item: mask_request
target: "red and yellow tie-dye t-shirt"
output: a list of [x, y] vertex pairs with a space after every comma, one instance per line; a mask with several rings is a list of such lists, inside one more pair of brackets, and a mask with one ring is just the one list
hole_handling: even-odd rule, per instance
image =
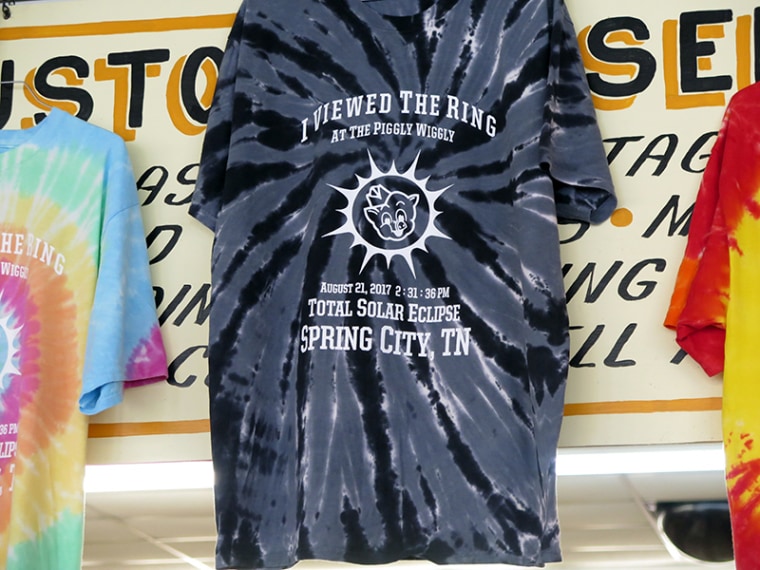
[[728, 494], [731, 511], [736, 566], [738, 570], [760, 569], [760, 438], [760, 353], [756, 346], [760, 333], [760, 184], [760, 85], [756, 84], [739, 91], [732, 99], [727, 109], [701, 184], [693, 212], [688, 240], [665, 324], [676, 329], [677, 342], [712, 376], [723, 371], [723, 434], [726, 453], [726, 470]]
[[124, 386], [166, 378], [166, 357], [157, 322], [150, 281], [144, 234], [132, 171], [123, 141], [113, 134], [55, 109], [38, 126], [22, 131], [0, 131], [0, 568], [7, 570], [73, 570], [81, 567], [86, 417], [120, 402]]

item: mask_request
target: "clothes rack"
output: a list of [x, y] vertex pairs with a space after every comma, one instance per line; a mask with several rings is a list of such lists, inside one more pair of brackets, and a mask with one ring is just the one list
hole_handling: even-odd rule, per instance
[[42, 99], [27, 81], [23, 80], [0, 80], [0, 85], [11, 84], [18, 84], [23, 86], [40, 105], [47, 109], [52, 107]]

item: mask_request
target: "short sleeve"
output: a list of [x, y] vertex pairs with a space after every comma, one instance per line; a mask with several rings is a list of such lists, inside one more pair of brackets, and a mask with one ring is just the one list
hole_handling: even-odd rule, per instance
[[700, 184], [692, 214], [685, 252], [679, 267], [673, 292], [665, 319], [665, 326], [676, 330], [676, 342], [711, 376], [723, 371], [725, 355], [726, 319], [729, 296], [730, 277], [729, 260], [729, 234], [724, 213], [720, 202], [722, 179], [733, 176], [731, 165], [725, 164], [726, 156], [725, 152], [730, 126], [730, 107], [726, 112]]
[[550, 34], [550, 55], [547, 91], [541, 140], [542, 165], [547, 168], [554, 182], [557, 213], [559, 219], [565, 221], [602, 222], [610, 216], [617, 204], [599, 129], [572, 22], [563, 1], [553, 0], [550, 4], [552, 8]]
[[225, 184], [234, 114], [234, 104], [239, 52], [245, 9], [245, 1], [239, 11], [229, 35], [222, 62], [201, 150], [200, 166], [198, 176], [189, 211], [190, 215], [212, 230], [216, 228], [216, 219], [222, 204]]
[[100, 240], [100, 250], [96, 289], [88, 329], [80, 409], [84, 414], [94, 414], [121, 402], [124, 387], [160, 381], [167, 378], [167, 360], [158, 323], [150, 276], [144, 229], [133, 175], [124, 145], [120, 139], [109, 154], [104, 182], [106, 195], [105, 218]]
[[723, 124], [714, 145], [700, 184], [690, 222], [686, 248], [679, 267], [674, 288], [664, 323], [668, 328], [675, 328], [685, 306], [696, 274], [715, 220], [718, 197], [719, 180], [725, 144], [727, 123], [724, 118]]
[[[719, 203], [715, 210], [714, 222], [705, 238], [705, 247], [695, 267], [693, 279], [685, 304], [677, 321], [676, 330], [676, 339], [679, 345], [711, 376], [723, 371], [725, 356], [726, 320], [729, 297], [730, 274], [729, 265], [729, 239], [725, 227], [723, 212]], [[685, 257], [686, 268], [691, 264]]]

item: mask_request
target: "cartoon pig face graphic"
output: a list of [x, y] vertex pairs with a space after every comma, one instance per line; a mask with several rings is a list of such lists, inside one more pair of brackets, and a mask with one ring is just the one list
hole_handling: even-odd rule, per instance
[[412, 234], [414, 229], [416, 214], [416, 209], [419, 199], [418, 195], [408, 195], [402, 192], [389, 190], [379, 183], [370, 187], [366, 197], [368, 205], [363, 210], [365, 216], [379, 236], [385, 240], [400, 241]]

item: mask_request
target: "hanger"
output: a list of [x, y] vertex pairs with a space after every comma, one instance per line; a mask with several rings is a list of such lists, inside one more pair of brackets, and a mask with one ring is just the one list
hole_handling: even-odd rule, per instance
[[[0, 85], [9, 84], [18, 84], [23, 85], [24, 88], [28, 90], [32, 97], [34, 99], [43, 107], [47, 109], [51, 109], [52, 108], [49, 104], [42, 100], [35, 90], [24, 80], [0, 80]], [[3, 4], [3, 5], [5, 9], [5, 4]]]

